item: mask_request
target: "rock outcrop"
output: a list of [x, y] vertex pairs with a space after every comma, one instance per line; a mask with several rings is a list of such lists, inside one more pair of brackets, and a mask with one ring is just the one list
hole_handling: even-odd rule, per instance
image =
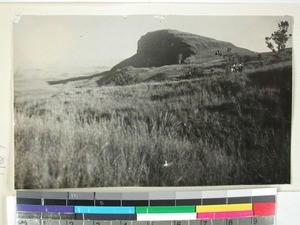
[[255, 53], [247, 49], [239, 48], [228, 42], [220, 41], [210, 38], [174, 30], [160, 30], [158, 31], [150, 32], [140, 38], [138, 45], [137, 53], [131, 57], [119, 63], [110, 70], [114, 71], [128, 66], [132, 66], [136, 68], [147, 67], [158, 67], [168, 65], [186, 63], [199, 63], [214, 60], [214, 58], [220, 58], [220, 55], [228, 53], [227, 52], [229, 48], [232, 53], [237, 53], [241, 55], [250, 55]]

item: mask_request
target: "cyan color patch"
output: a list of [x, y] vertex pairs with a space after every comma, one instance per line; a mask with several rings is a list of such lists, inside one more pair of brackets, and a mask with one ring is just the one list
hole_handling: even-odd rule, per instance
[[74, 208], [74, 212], [76, 213], [95, 214], [135, 214], [135, 207], [112, 207], [106, 206], [108, 207], [102, 206], [98, 207], [80, 206], [75, 206]]

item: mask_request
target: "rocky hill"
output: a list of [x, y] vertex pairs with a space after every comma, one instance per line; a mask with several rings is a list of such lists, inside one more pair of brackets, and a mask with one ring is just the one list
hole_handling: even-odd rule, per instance
[[114, 71], [128, 66], [132, 66], [136, 68], [147, 67], [158, 67], [166, 65], [179, 64], [183, 63], [188, 64], [194, 64], [201, 63], [218, 59], [222, 56], [228, 54], [228, 50], [229, 48], [232, 54], [236, 53], [241, 56], [246, 55], [254, 55], [255, 53], [249, 50], [237, 47], [231, 43], [217, 40], [211, 38], [200, 36], [195, 34], [187, 33], [175, 30], [157, 30], [159, 31], [150, 32], [141, 37], [138, 43], [137, 53], [131, 57], [119, 63], [110, 70]]
[[[272, 64], [278, 63], [278, 59], [274, 58], [274, 53], [268, 52], [259, 54], [247, 49], [237, 47], [231, 43], [217, 40], [210, 38], [188, 33], [172, 30], [160, 30], [158, 31], [150, 32], [141, 37], [138, 43], [137, 53], [131, 57], [114, 66], [111, 70], [94, 74], [87, 76], [80, 76], [64, 79], [48, 81], [48, 84], [53, 85], [70, 83], [74, 86], [79, 87], [96, 87], [110, 85], [128, 85], [146, 82], [152, 82], [175, 81], [225, 75], [228, 71], [229, 66], [234, 63], [244, 63], [244, 69], [255, 69]], [[286, 49], [281, 55], [281, 62], [291, 61], [292, 57], [292, 49]]]

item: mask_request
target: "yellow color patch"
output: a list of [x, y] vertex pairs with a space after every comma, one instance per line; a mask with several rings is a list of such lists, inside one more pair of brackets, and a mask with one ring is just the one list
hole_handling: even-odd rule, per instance
[[196, 206], [196, 212], [217, 212], [242, 211], [252, 210], [252, 205], [251, 203], [247, 203], [245, 204], [233, 204], [215, 205], [206, 205]]

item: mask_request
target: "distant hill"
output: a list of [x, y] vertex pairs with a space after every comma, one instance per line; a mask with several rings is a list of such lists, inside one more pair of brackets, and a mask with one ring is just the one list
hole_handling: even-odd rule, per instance
[[44, 68], [39, 68], [29, 67], [25, 65], [18, 67], [14, 69], [14, 79], [18, 81], [23, 80], [27, 81], [28, 80], [59, 80], [68, 79], [76, 77], [81, 77], [88, 76], [105, 71], [109, 70], [111, 67], [104, 66], [100, 66], [95, 63], [92, 65], [86, 65], [83, 63], [63, 63], [63, 62], [59, 65], [54, 64]]
[[[127, 85], [145, 82], [151, 82], [174, 81], [224, 75], [228, 69], [230, 63], [244, 63], [245, 69], [257, 69], [272, 64], [277, 64], [278, 60], [272, 52], [256, 53], [247, 49], [237, 47], [228, 42], [221, 41], [206, 37], [174, 30], [161, 30], [150, 32], [141, 37], [138, 43], [137, 53], [133, 56], [121, 62], [113, 67], [110, 71], [90, 73], [89, 75], [68, 77], [69, 78], [47, 81], [51, 85], [72, 83], [75, 87], [93, 87], [107, 85]], [[292, 61], [292, 48], [287, 48], [281, 55], [281, 62]], [[233, 62], [229, 62], [229, 55], [233, 56]], [[181, 62], [178, 61], [181, 54]]]
[[[256, 53], [246, 49], [237, 47], [231, 43], [217, 40], [210, 38], [175, 30], [157, 30], [159, 31], [150, 32], [141, 37], [138, 43], [137, 53], [131, 57], [121, 62], [112, 68], [111, 71], [115, 71], [124, 67], [131, 66], [136, 68], [147, 67], [160, 67], [160, 66], [176, 64], [180, 63], [195, 64], [219, 59], [221, 55], [227, 54], [228, 49], [231, 49], [231, 53], [236, 53], [241, 56], [246, 55], [255, 55]], [[220, 54], [216, 54], [218, 51]]]

